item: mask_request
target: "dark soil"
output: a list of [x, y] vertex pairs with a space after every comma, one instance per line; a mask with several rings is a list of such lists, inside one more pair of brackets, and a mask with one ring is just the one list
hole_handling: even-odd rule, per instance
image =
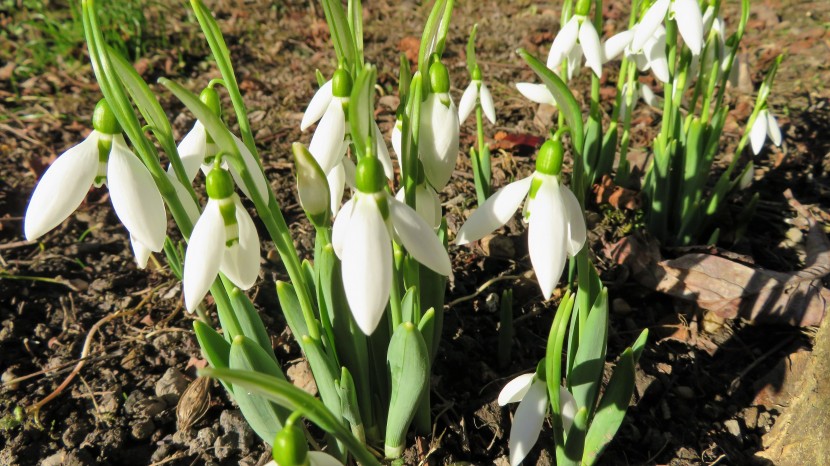
[[[135, 268], [126, 232], [112, 212], [106, 190], [93, 190], [75, 215], [34, 244], [23, 240], [21, 219], [36, 180], [52, 159], [84, 138], [99, 94], [83, 48], [36, 68], [24, 52], [38, 32], [20, 25], [32, 18], [26, 11], [0, 5], [0, 23], [10, 28], [0, 38], [0, 115], [0, 374], [0, 465], [262, 465], [269, 453], [242, 421], [219, 384], [210, 384], [210, 409], [187, 430], [177, 429], [176, 402], [204, 362], [191, 330], [192, 317], [182, 310], [180, 285], [158, 257], [144, 271]], [[601, 254], [604, 245], [618, 238], [606, 206], [591, 205], [592, 246], [613, 302], [607, 368], [645, 327], [652, 335], [638, 368], [636, 394], [619, 434], [601, 460], [605, 464], [748, 464], [763, 447], [762, 440], [789, 401], [778, 393], [811, 346], [811, 330], [714, 319], [700, 310], [638, 286]], [[792, 271], [804, 265], [800, 231], [782, 194], [788, 187], [825, 222], [830, 218], [830, 96], [826, 58], [830, 52], [830, 3], [768, 0], [755, 2], [744, 48], [752, 81], [757, 86], [776, 54], [787, 53], [769, 104], [786, 134], [783, 148], [769, 147], [757, 158], [753, 191], [761, 194], [760, 210], [742, 242], [720, 244], [771, 270]], [[511, 411], [497, 407], [495, 396], [509, 378], [532, 369], [542, 355], [557, 299], [543, 303], [535, 282], [522, 278], [501, 281], [449, 309], [432, 383], [434, 426], [432, 437], [412, 437], [406, 463], [450, 464], [456, 462], [505, 465]], [[267, 173], [303, 254], [311, 252], [313, 235], [294, 198], [290, 143], [311, 138], [298, 130], [302, 112], [316, 88], [314, 69], [330, 74], [335, 64], [322, 11], [316, 3], [251, 1], [213, 7], [228, 41]], [[467, 83], [464, 48], [472, 23], [479, 22], [478, 57], [496, 102], [499, 121], [487, 134], [543, 136], [551, 123], [515, 91], [514, 82], [533, 81], [533, 74], [513, 52], [520, 46], [544, 57], [558, 25], [559, 5], [521, 0], [458, 2], [446, 54], [457, 100]], [[179, 9], [155, 4], [147, 8], [146, 49], [136, 65], [148, 83], [166, 75], [197, 91], [218, 75], [192, 17]], [[366, 57], [378, 65], [380, 126], [387, 134], [395, 117], [398, 60], [427, 17], [428, 4], [383, 1], [365, 2]], [[515, 220], [506, 227], [499, 250], [451, 246], [455, 275], [447, 302], [473, 294], [481, 284], [499, 275], [522, 275], [530, 269], [523, 226]], [[272, 282], [286, 277], [271, 244], [264, 244], [268, 255], [258, 287], [251, 290], [286, 370], [302, 384], [304, 363], [279, 311]], [[455, 182], [442, 193], [451, 230], [455, 230], [472, 210], [475, 196], [467, 157], [461, 157]], [[493, 304], [507, 287], [514, 290], [515, 336], [509, 365], [500, 367], [497, 352], [499, 314]], [[533, 147], [518, 146], [494, 152], [494, 183], [498, 186], [532, 169]], [[168, 93], [158, 92], [180, 139], [194, 121]], [[56, 390], [77, 363], [88, 338], [88, 357], [72, 382], [36, 414], [15, 418]], [[738, 96], [726, 134], [734, 145], [755, 97]], [[552, 465], [550, 432], [546, 429], [526, 464]], [[606, 37], [628, 20], [623, 2], [607, 3]], [[636, 115], [644, 129], [633, 147], [646, 148], [649, 122], [660, 115], [641, 106]], [[462, 150], [474, 141], [474, 128], [469, 122], [462, 129]], [[579, 96], [589, 88], [585, 74], [572, 83]], [[602, 83], [609, 91], [616, 85], [613, 74]]]

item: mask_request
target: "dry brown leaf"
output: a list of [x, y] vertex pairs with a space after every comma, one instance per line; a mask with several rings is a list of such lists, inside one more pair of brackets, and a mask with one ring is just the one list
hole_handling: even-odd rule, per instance
[[818, 325], [824, 317], [830, 297], [830, 290], [823, 287], [820, 279], [830, 273], [830, 243], [821, 228], [810, 218], [811, 227], [807, 242], [807, 266], [802, 270], [790, 273], [786, 273], [751, 267], [722, 257], [700, 253], [687, 254], [676, 259], [660, 261], [656, 243], [637, 236], [627, 237], [607, 247], [606, 252], [613, 260], [630, 268], [635, 279], [644, 286], [689, 301], [724, 318], [733, 319], [739, 317], [755, 322], [786, 323], [799, 326]]
[[641, 207], [642, 202], [639, 192], [616, 185], [609, 175], [603, 175], [602, 180], [593, 186], [593, 191], [595, 195], [595, 200], [598, 205], [605, 204], [609, 204], [616, 209], [622, 209], [635, 210]]

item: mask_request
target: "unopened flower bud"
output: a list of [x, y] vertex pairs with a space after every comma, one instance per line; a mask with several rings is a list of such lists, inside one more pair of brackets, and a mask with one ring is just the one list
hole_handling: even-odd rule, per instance
[[272, 455], [276, 463], [281, 466], [306, 466], [310, 464], [309, 461], [308, 447], [305, 438], [301, 429], [292, 424], [288, 424], [276, 434], [273, 445], [272, 451]]
[[298, 195], [300, 204], [310, 218], [314, 219], [320, 216], [325, 216], [329, 213], [330, 197], [330, 189], [325, 174], [313, 156], [302, 143], [297, 142], [292, 145], [292, 149], [295, 163]]
[[339, 68], [335, 72], [332, 78], [332, 95], [335, 97], [345, 98], [350, 96], [352, 89], [353, 82], [351, 76], [346, 70]]
[[95, 130], [101, 133], [109, 135], [120, 134], [122, 131], [120, 125], [111, 108], [105, 99], [101, 99], [97, 104], [94, 110], [92, 121]]
[[357, 189], [361, 192], [366, 193], [375, 193], [381, 191], [385, 185], [386, 181], [383, 166], [377, 157], [367, 156], [361, 159], [357, 164], [355, 180]]
[[560, 140], [549, 139], [540, 148], [537, 156], [536, 165], [536, 170], [540, 173], [547, 175], [558, 175], [561, 171], [564, 154], [564, 148]]
[[202, 90], [199, 97], [202, 102], [207, 106], [208, 106], [213, 113], [218, 116], [221, 115], [221, 103], [219, 95], [217, 91], [212, 87], [207, 87]]
[[450, 84], [448, 70], [440, 61], [436, 60], [429, 68], [429, 73], [431, 92], [436, 93], [445, 93], [449, 92]]
[[219, 167], [215, 167], [206, 175], [206, 189], [208, 196], [212, 199], [220, 200], [230, 197], [234, 191], [234, 186], [233, 179], [229, 172]]

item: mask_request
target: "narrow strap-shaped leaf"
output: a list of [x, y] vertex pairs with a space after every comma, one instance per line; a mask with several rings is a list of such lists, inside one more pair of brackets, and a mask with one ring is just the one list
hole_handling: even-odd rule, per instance
[[270, 337], [261, 318], [251, 302], [243, 291], [233, 286], [229, 294], [239, 325], [241, 331], [243, 335], [259, 345], [262, 350], [272, 358], [273, 362], [278, 364], [276, 356], [272, 347]]
[[415, 411], [424, 391], [428, 389], [429, 357], [426, 346], [420, 332], [412, 323], [405, 322], [398, 326], [390, 341], [387, 356], [387, 361], [392, 388], [386, 425], [385, 454], [387, 458], [394, 459], [401, 456], [405, 447], [406, 432], [415, 415]]
[[329, 28], [334, 48], [339, 62], [345, 63], [351, 73], [357, 65], [355, 58], [355, 46], [346, 13], [340, 0], [321, 0], [324, 11]]
[[443, 19], [444, 13], [447, 6], [447, 0], [436, 0], [425, 24], [420, 43], [418, 61], [418, 70], [423, 74], [427, 72], [426, 68], [430, 55], [435, 52], [436, 38], [438, 34], [441, 20]]
[[341, 370], [341, 375], [340, 379], [336, 384], [341, 401], [341, 411], [344, 418], [349, 422], [352, 432], [357, 438], [363, 442], [366, 440], [365, 432], [357, 398], [357, 392], [355, 384], [350, 372], [345, 366]]
[[[365, 156], [368, 148], [374, 153], [374, 139], [375, 135], [374, 128], [374, 96], [377, 72], [375, 66], [366, 64], [360, 71], [354, 83], [349, 103], [349, 122], [351, 130], [351, 136], [359, 159]], [[373, 155], [377, 157], [378, 153]]]
[[592, 308], [587, 320], [585, 328], [582, 330], [573, 368], [568, 375], [568, 382], [578, 408], [588, 408], [589, 418], [593, 411], [598, 390], [601, 383], [604, 364], [604, 347], [607, 336], [608, 303], [607, 291], [603, 290]]
[[288, 325], [294, 335], [304, 335], [310, 334], [305, 321], [302, 317], [302, 313], [297, 295], [295, 289], [291, 284], [280, 281], [276, 281], [276, 289], [279, 303]]
[[[211, 367], [224, 369], [229, 367], [230, 343], [221, 335], [212, 328], [199, 320], [195, 320], [193, 324], [195, 334], [203, 355]], [[223, 380], [222, 383], [229, 395], [233, 396], [232, 386], [227, 382]]]
[[362, 0], [349, 0], [347, 5], [348, 11], [348, 23], [355, 46], [355, 52], [357, 59], [357, 66], [363, 66], [364, 62], [363, 20]]
[[414, 319], [416, 315], [420, 316], [420, 306], [417, 288], [413, 286], [408, 288], [401, 302], [402, 316], [402, 322], [414, 322], [417, 326], [418, 322]]
[[477, 23], [472, 26], [466, 47], [466, 62], [469, 74], [472, 74], [477, 64], [475, 44], [478, 27]]

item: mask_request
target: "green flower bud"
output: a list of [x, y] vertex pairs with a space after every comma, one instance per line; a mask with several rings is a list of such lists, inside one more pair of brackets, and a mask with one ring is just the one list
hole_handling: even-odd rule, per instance
[[471, 74], [471, 79], [474, 81], [480, 81], [482, 80], [482, 76], [480, 68], [478, 64], [476, 64]]
[[234, 191], [234, 183], [232, 177], [228, 171], [218, 167], [213, 167], [208, 174], [206, 178], [206, 190], [209, 197], [216, 200], [225, 199], [233, 195]]
[[561, 171], [562, 164], [564, 156], [564, 149], [561, 141], [557, 140], [549, 139], [541, 146], [537, 155], [536, 166], [536, 171], [546, 175], [558, 175]]
[[439, 61], [435, 61], [429, 68], [429, 73], [431, 92], [436, 93], [445, 93], [449, 92], [450, 84], [448, 72], [447, 68]]
[[122, 130], [111, 108], [105, 99], [101, 99], [97, 104], [94, 110], [92, 121], [94, 130], [107, 135], [121, 134]]
[[308, 448], [306, 440], [301, 429], [292, 424], [288, 424], [276, 434], [273, 445], [272, 454], [274, 461], [281, 466], [305, 466], [309, 465], [308, 452]]
[[221, 114], [221, 103], [219, 95], [217, 91], [212, 87], [206, 87], [201, 91], [199, 98], [204, 104], [210, 108], [210, 109], [215, 115], [220, 116]]
[[330, 189], [325, 175], [314, 157], [302, 143], [295, 142], [292, 147], [295, 164], [299, 200], [302, 207], [313, 222], [317, 220], [321, 224], [327, 221], [330, 207]]
[[345, 97], [349, 97], [351, 94], [353, 83], [351, 76], [346, 70], [339, 68], [335, 72], [332, 78], [332, 93], [334, 97], [344, 98]]
[[575, 14], [582, 16], [587, 16], [589, 13], [592, 1], [593, 0], [578, 0], [574, 10]]
[[356, 186], [358, 190], [364, 193], [375, 193], [382, 190], [386, 183], [386, 179], [383, 166], [377, 157], [371, 156], [364, 156], [358, 163], [356, 169]]

